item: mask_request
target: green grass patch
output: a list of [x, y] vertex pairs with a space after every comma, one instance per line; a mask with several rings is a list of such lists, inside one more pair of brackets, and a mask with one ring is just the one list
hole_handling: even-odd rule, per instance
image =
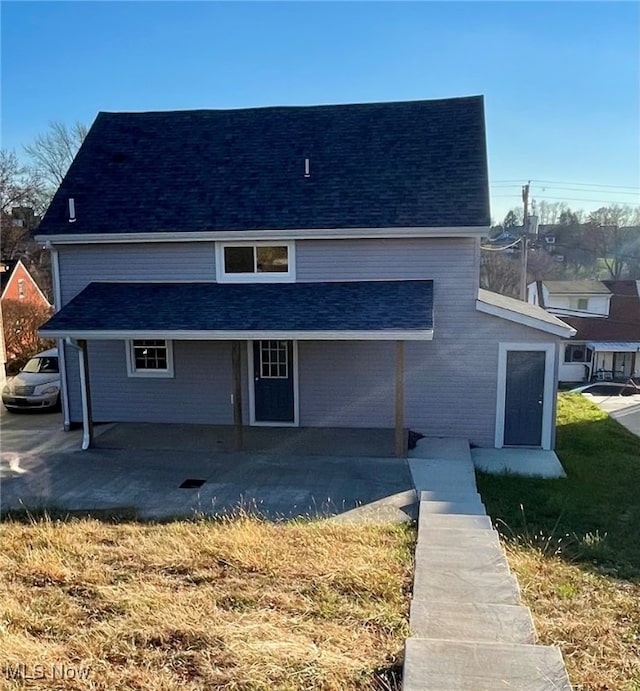
[[498, 523], [498, 527], [507, 538], [516, 538], [525, 543], [534, 545], [549, 554], [557, 552], [574, 561], [582, 561], [614, 569], [621, 578], [638, 578], [640, 574], [640, 440], [581, 395], [562, 394], [559, 398], [557, 441], [557, 451], [567, 474], [567, 479], [550, 480], [512, 476], [478, 475], [478, 486], [490, 514]]
[[575, 691], [640, 691], [640, 440], [581, 395], [561, 394], [559, 398], [557, 451], [567, 474], [566, 479], [548, 480], [513, 476], [478, 474], [478, 487], [488, 511], [502, 536], [511, 568], [518, 578], [525, 602], [532, 610], [540, 644], [560, 645]]

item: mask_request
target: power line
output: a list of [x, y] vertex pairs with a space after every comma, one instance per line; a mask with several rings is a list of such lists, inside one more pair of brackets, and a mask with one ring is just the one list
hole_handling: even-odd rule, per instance
[[593, 187], [601, 188], [624, 189], [640, 190], [640, 187], [633, 186], [615, 185], [611, 185], [595, 183], [570, 182], [564, 181], [539, 180], [532, 180], [532, 182], [545, 183], [560, 185], [575, 185]]

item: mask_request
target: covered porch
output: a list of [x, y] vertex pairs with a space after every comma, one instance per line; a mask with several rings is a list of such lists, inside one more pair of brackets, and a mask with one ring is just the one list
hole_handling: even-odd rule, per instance
[[[62, 377], [69, 393], [69, 371], [75, 366], [77, 384], [71, 398], [82, 418], [84, 450], [94, 445], [94, 409], [101, 421], [165, 423], [190, 422], [230, 423], [213, 443], [230, 444], [229, 429], [233, 430], [233, 449], [245, 450], [250, 443], [266, 443], [269, 432], [247, 434], [256, 427], [309, 428], [351, 427], [348, 416], [341, 420], [332, 411], [350, 408], [356, 391], [361, 416], [356, 426], [393, 429], [393, 454], [406, 455], [405, 394], [405, 342], [433, 339], [432, 281], [374, 281], [337, 283], [297, 283], [270, 285], [188, 284], [91, 284], [41, 329], [43, 335], [59, 338], [68, 346], [61, 360]], [[295, 446], [321, 433], [308, 431], [287, 441]], [[123, 401], [114, 398], [115, 380], [124, 391]], [[341, 356], [337, 360], [324, 355], [333, 348]], [[203, 368], [201, 379], [194, 377], [192, 368]], [[215, 412], [202, 417], [198, 405]], [[368, 404], [374, 419], [367, 426]], [[368, 356], [376, 355], [370, 373]], [[323, 441], [327, 444], [331, 434], [323, 431]], [[120, 407], [129, 405], [126, 414], [120, 415]], [[361, 374], [350, 382], [354, 370]], [[334, 389], [322, 384], [330, 379]], [[304, 349], [307, 358], [297, 356]]]
[[588, 376], [588, 381], [625, 381], [631, 378], [640, 377], [640, 341], [635, 342], [617, 341], [593, 341], [587, 343], [587, 348], [592, 352]]

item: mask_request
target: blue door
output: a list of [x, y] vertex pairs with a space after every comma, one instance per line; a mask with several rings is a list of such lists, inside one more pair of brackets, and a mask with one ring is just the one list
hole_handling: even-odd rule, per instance
[[291, 423], [295, 422], [294, 409], [294, 380], [293, 341], [263, 340], [253, 342], [254, 374], [254, 394], [255, 422], [274, 422]]
[[507, 356], [504, 444], [511, 446], [541, 446], [544, 394], [545, 358], [545, 351], [508, 351]]

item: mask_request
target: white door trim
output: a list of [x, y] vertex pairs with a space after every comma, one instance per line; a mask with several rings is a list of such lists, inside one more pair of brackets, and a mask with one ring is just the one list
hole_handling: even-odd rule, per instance
[[[283, 422], [277, 421], [273, 422], [261, 421], [256, 421], [255, 414], [255, 388], [254, 353], [254, 340], [249, 340], [247, 344], [248, 365], [249, 413], [251, 426], [280, 427], [299, 427], [299, 387], [298, 364], [298, 342], [292, 339], [293, 367], [293, 387], [294, 409], [294, 418], [293, 422]], [[257, 339], [260, 340], [286, 340], [284, 339]]]
[[498, 346], [498, 367], [495, 434], [495, 448], [504, 448], [506, 388], [507, 356], [508, 351], [540, 351], [545, 352], [544, 392], [543, 399], [541, 443], [541, 448], [545, 450], [551, 450], [552, 446], [555, 404], [554, 400], [555, 382], [555, 367], [556, 347], [554, 343], [507, 343], [500, 342]]

